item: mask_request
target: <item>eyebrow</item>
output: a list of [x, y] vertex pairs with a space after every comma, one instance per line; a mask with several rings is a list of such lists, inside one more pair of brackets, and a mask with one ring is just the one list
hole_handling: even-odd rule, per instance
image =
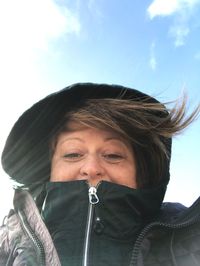
[[108, 137], [110, 138], [106, 138], [105, 141], [116, 140], [121, 142], [125, 142], [119, 137]]
[[[64, 143], [65, 142], [73, 140], [77, 140], [83, 143], [86, 142], [80, 138], [76, 137], [70, 137], [72, 138], [67, 138], [63, 140], [60, 144]], [[117, 137], [109, 137], [104, 139], [106, 143], [107, 142], [112, 140], [116, 140], [121, 142], [124, 143], [124, 142], [121, 138]]]
[[[73, 140], [78, 140], [82, 142], [86, 142], [82, 139], [77, 137], [73, 137], [71, 138], [67, 138], [62, 141], [63, 142]], [[121, 142], [124, 142], [121, 138], [117, 137], [110, 137], [103, 139], [106, 141], [114, 140], [117, 140]]]
[[122, 139], [123, 138], [117, 137], [109, 137], [111, 138], [106, 138], [105, 142], [111, 140], [115, 140], [119, 142], [123, 145], [127, 147], [128, 149], [128, 145], [129, 146], [127, 141]]
[[62, 141], [61, 144], [67, 141], [76, 140], [78, 140], [82, 142], [83, 143], [85, 142], [81, 139], [77, 137], [73, 137], [71, 138], [67, 138]]

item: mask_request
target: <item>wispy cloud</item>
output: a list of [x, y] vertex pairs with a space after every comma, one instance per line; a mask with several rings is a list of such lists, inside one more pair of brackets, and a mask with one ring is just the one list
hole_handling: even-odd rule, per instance
[[97, 21], [101, 23], [104, 16], [103, 15], [101, 8], [99, 6], [99, 2], [98, 5], [96, 0], [88, 0], [87, 5], [88, 9], [93, 16]]
[[154, 41], [151, 45], [150, 50], [150, 58], [149, 63], [150, 67], [153, 71], [156, 70], [157, 65], [157, 61], [155, 55], [155, 43]]
[[174, 25], [170, 27], [169, 31], [169, 35], [173, 37], [175, 39], [174, 43], [175, 47], [177, 47], [185, 45], [186, 38], [189, 34], [190, 33], [190, 29], [189, 26], [182, 24], [178, 24], [180, 25]]
[[191, 30], [190, 22], [193, 15], [194, 7], [196, 7], [199, 3], [200, 5], [200, 0], [154, 0], [150, 5], [147, 10], [148, 16], [149, 14], [150, 19], [153, 19], [158, 16], [164, 17], [169, 16], [173, 16], [173, 21], [169, 29], [169, 36], [170, 36], [175, 39], [174, 40], [174, 44], [176, 47], [185, 45], [186, 38], [189, 34]]

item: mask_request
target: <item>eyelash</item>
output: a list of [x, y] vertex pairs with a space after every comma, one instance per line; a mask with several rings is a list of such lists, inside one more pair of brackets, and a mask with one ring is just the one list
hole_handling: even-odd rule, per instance
[[62, 157], [73, 160], [74, 159], [78, 159], [83, 156], [81, 155], [83, 154], [77, 153], [70, 153], [66, 154]]
[[109, 159], [117, 160], [115, 159], [122, 159], [123, 157], [123, 156], [119, 154], [112, 153], [110, 154], [106, 154], [102, 156]]
[[[106, 161], [115, 162], [121, 161], [124, 157], [123, 155], [115, 153], [108, 153], [104, 154], [100, 157], [103, 157]], [[63, 157], [71, 161], [75, 161], [81, 159], [84, 155], [80, 153], [68, 153], [63, 156]]]

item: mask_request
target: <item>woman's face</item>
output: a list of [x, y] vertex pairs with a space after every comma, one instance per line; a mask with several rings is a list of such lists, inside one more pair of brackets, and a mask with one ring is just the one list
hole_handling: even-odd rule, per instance
[[86, 180], [88, 181], [90, 185], [95, 186], [102, 180], [124, 185], [132, 188], [136, 188], [136, 167], [134, 155], [130, 144], [113, 131], [110, 131], [80, 126], [79, 124], [72, 122], [68, 123], [68, 131], [61, 133], [58, 137], [54, 153], [52, 157], [50, 181], [54, 182], [59, 181]]

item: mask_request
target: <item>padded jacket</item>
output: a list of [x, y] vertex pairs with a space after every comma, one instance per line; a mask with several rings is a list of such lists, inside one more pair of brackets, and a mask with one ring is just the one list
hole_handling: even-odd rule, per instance
[[[104, 251], [106, 255], [101, 255], [101, 250], [92, 250], [96, 257], [96, 261], [90, 262], [90, 260], [84, 261], [78, 259], [74, 265], [81, 266], [81, 265], [96, 266], [106, 265], [125, 266], [194, 266], [200, 265], [200, 198], [188, 209], [180, 204], [170, 203], [163, 203], [159, 215], [145, 225], [139, 232], [136, 239], [131, 242], [131, 251], [129, 255], [125, 254], [119, 254], [123, 258], [117, 262], [118, 255], [114, 249]], [[31, 195], [26, 191], [20, 191], [16, 190], [14, 198], [14, 210], [11, 210], [7, 218], [5, 219], [0, 231], [0, 265], [13, 266], [34, 266], [38, 265], [42, 266], [47, 265], [59, 266], [61, 264], [51, 236]], [[70, 263], [61, 265], [68, 266], [72, 266]], [[127, 245], [121, 241], [122, 247]], [[83, 230], [81, 227], [76, 230]]]

